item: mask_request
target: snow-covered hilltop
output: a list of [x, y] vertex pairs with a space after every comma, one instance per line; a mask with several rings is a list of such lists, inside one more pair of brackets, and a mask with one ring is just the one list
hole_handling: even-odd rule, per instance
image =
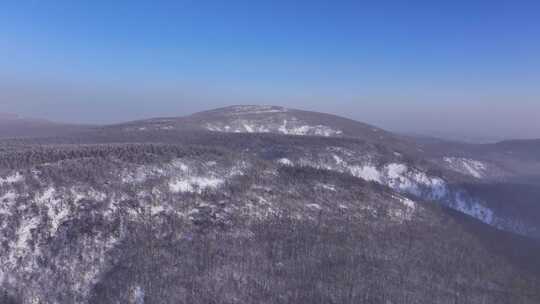
[[243, 105], [241, 106], [233, 106], [196, 113], [185, 117], [169, 118], [159, 118], [134, 122], [113, 126], [122, 130], [130, 132], [168, 131], [197, 130], [205, 130], [215, 132], [238, 133], [270, 133], [288, 135], [330, 137], [353, 137], [372, 140], [395, 140], [391, 134], [379, 128], [348, 119], [328, 114], [305, 111], [276, 106]]
[[207, 115], [208, 121], [202, 126], [210, 131], [219, 132], [242, 133], [272, 133], [288, 135], [317, 136], [331, 137], [343, 135], [343, 131], [336, 127], [320, 124], [315, 124], [306, 119], [301, 119], [302, 115], [298, 115], [299, 111], [282, 107], [272, 106], [262, 106], [248, 105], [244, 106], [234, 106], [196, 114], [194, 116], [203, 117]]

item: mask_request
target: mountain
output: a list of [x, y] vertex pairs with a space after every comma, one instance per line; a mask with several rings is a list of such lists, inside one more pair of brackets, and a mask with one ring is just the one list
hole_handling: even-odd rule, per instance
[[[471, 144], [448, 142], [441, 140], [420, 140], [391, 133], [370, 125], [333, 115], [298, 110], [275, 106], [259, 106], [250, 105], [228, 107], [198, 113], [185, 117], [152, 119], [105, 127], [107, 135], [113, 130], [129, 137], [161, 138], [167, 134], [172, 136], [187, 131], [210, 131], [219, 134], [275, 134], [291, 136], [305, 136], [325, 138], [340, 142], [339, 149], [319, 145], [308, 149], [286, 147], [286, 151], [270, 151], [265, 153], [280, 154], [292, 164], [328, 169], [338, 172], [345, 172], [358, 177], [385, 185], [401, 193], [418, 196], [423, 199], [436, 201], [501, 229], [540, 238], [540, 205], [536, 202], [539, 184], [532, 184], [522, 181], [537, 179], [540, 172], [540, 162], [534, 141], [503, 142], [496, 144]], [[509, 145], [519, 145], [513, 153], [506, 149]], [[513, 202], [503, 201], [509, 197], [515, 197]], [[253, 149], [271, 150], [260, 146]]]
[[483, 145], [417, 141], [362, 123], [331, 115], [269, 106], [234, 106], [181, 117], [151, 119], [106, 126], [63, 135], [0, 140], [0, 301], [11, 303], [434, 303], [538, 303], [540, 299], [540, 236], [537, 184], [518, 182], [522, 172], [502, 165], [502, 161], [534, 161], [534, 143], [515, 142]]
[[243, 105], [241, 106], [233, 106], [196, 113], [187, 117], [164, 118], [157, 118], [127, 123], [114, 126], [128, 132], [146, 132], [160, 130], [203, 130], [230, 133], [267, 133], [287, 135], [299, 135], [330, 137], [353, 137], [373, 142], [385, 140], [390, 141], [398, 140], [393, 134], [376, 127], [352, 120], [337, 116], [328, 114], [291, 109], [277, 106], [265, 106]]
[[52, 122], [47, 120], [31, 118], [27, 118], [14, 114], [4, 113], [0, 113], [0, 138], [38, 137], [51, 136], [61, 136], [81, 132], [89, 128], [89, 126], [78, 125], [58, 123]]

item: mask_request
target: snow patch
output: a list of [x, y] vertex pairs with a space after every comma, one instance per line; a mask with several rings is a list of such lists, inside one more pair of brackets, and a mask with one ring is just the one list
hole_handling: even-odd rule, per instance
[[7, 176], [3, 178], [0, 177], [0, 185], [8, 184], [12, 184], [23, 181], [24, 180], [24, 176], [19, 172], [15, 172], [14, 174]]
[[0, 215], [2, 214], [7, 215], [11, 215], [11, 211], [10, 210], [13, 205], [18, 197], [18, 194], [12, 190], [11, 190], [4, 194], [4, 195], [0, 196]]
[[402, 202], [406, 207], [412, 210], [415, 210], [416, 208], [416, 202], [413, 201], [405, 197], [398, 197], [398, 200]]
[[156, 215], [162, 213], [166, 211], [165, 207], [162, 205], [152, 205], [150, 208], [150, 214], [152, 215]]
[[443, 159], [447, 164], [449, 168], [455, 171], [468, 175], [472, 176], [479, 179], [485, 176], [485, 172], [487, 168], [486, 164], [482, 162], [476, 160], [464, 158], [448, 157], [444, 157]]
[[28, 243], [32, 237], [32, 230], [36, 229], [40, 222], [39, 218], [35, 217], [29, 218], [24, 218], [20, 224], [18, 229], [16, 233], [17, 239], [11, 252], [10, 260], [15, 264], [16, 258], [23, 256], [29, 252]]
[[281, 120], [276, 120], [271, 117], [256, 120], [252, 119], [236, 119], [226, 122], [228, 123], [222, 122], [206, 123], [204, 127], [210, 131], [218, 132], [241, 133], [278, 133], [288, 135], [300, 135], [323, 136], [327, 137], [332, 136], [341, 135], [343, 132], [324, 125], [317, 125], [313, 126], [301, 121], [294, 117]]
[[283, 113], [288, 111], [288, 109], [283, 107], [270, 106], [248, 105], [244, 105], [240, 106], [233, 106], [228, 108], [229, 112], [228, 115], [236, 115], [255, 114], [278, 113]]
[[68, 217], [70, 212], [69, 207], [65, 202], [58, 197], [57, 193], [55, 188], [49, 186], [44, 192], [40, 194], [35, 197], [35, 201], [37, 204], [44, 205], [47, 209], [47, 216], [50, 220], [51, 226], [49, 231], [51, 236], [54, 236], [62, 222]]
[[279, 163], [285, 166], [293, 166], [293, 162], [287, 158], [282, 158], [278, 160], [278, 164]]
[[169, 183], [169, 188], [171, 192], [176, 193], [202, 193], [203, 190], [208, 189], [214, 189], [224, 183], [223, 179], [208, 177], [189, 177], [185, 179], [178, 179]]
[[361, 178], [367, 181], [374, 181], [380, 183], [381, 183], [381, 174], [378, 169], [374, 166], [370, 165], [366, 165], [362, 166], [350, 166], [349, 168], [350, 172], [353, 176]]
[[392, 163], [385, 166], [386, 174], [386, 184], [393, 189], [402, 192], [411, 194], [425, 198], [439, 200], [446, 196], [448, 192], [446, 182], [442, 179], [438, 177], [432, 177], [421, 171], [415, 168], [408, 168], [405, 164]]
[[250, 125], [246, 124], [243, 125], [245, 129], [248, 133], [253, 133], [254, 131], [254, 130]]
[[487, 224], [493, 225], [494, 220], [494, 214], [492, 210], [484, 206], [477, 200], [472, 199], [462, 192], [455, 193], [454, 209], [478, 219]]
[[185, 163], [180, 160], [173, 160], [171, 164], [174, 168], [177, 168], [184, 172], [188, 172], [189, 168]]
[[397, 179], [402, 178], [404, 174], [407, 170], [407, 166], [403, 164], [393, 163], [386, 165], [387, 172], [390, 179]]
[[279, 128], [280, 133], [290, 135], [311, 135], [328, 137], [342, 134], [342, 130], [335, 130], [327, 126], [321, 125], [312, 126], [308, 125], [305, 125], [287, 128], [287, 120], [284, 120], [284, 124]]
[[313, 203], [311, 204], [307, 204], [306, 206], [311, 209], [316, 210], [322, 210], [322, 208], [319, 204], [315, 204]]
[[325, 184], [321, 183], [317, 185], [319, 186], [319, 187], [323, 189], [331, 191], [336, 192], [336, 188], [335, 185]]
[[338, 155], [334, 154], [332, 155], [337, 165], [341, 165], [345, 163], [342, 158], [341, 159]]

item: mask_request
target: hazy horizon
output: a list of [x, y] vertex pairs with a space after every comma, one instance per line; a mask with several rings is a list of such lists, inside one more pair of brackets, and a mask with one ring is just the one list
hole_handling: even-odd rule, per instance
[[378, 126], [395, 132], [477, 139], [540, 138], [540, 41], [540, 24], [535, 15], [540, 5], [531, 1], [515, 5], [501, 1], [454, 1], [450, 3], [391, 2], [361, 3], [354, 1], [331, 2], [319, 1], [275, 1], [268, 3], [246, 1], [197, 3], [186, 1], [75, 3], [71, 1], [56, 1], [54, 5], [35, 1], [2, 2], [0, 9], [0, 111], [70, 123], [112, 123], [159, 116], [181, 116], [204, 110], [235, 104], [269, 104], [336, 114]]

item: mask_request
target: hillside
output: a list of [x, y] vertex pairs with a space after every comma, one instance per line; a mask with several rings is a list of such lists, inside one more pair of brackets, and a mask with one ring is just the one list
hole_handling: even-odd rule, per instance
[[[453, 167], [434, 161], [436, 154], [418, 143], [365, 124], [325, 114], [271, 107], [232, 107], [181, 117], [130, 122], [62, 136], [0, 140], [0, 301], [11, 303], [446, 303], [538, 303], [540, 299], [540, 248], [534, 188], [477, 175], [468, 172], [469, 167], [484, 172], [472, 162]], [[523, 197], [511, 193], [518, 188]]]

